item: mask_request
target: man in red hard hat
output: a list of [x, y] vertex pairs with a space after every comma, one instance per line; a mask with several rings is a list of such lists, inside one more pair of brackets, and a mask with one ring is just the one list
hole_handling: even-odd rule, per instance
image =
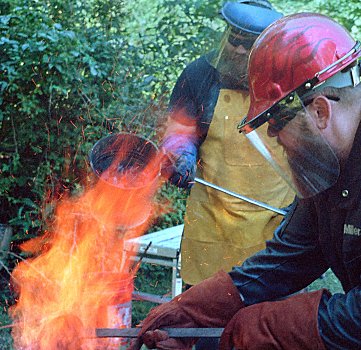
[[[254, 44], [249, 61], [249, 73], [251, 104], [247, 117], [238, 125], [241, 131], [270, 163], [292, 186], [298, 194], [292, 208], [267, 244], [266, 249], [254, 255], [227, 274], [221, 271], [165, 304], [153, 310], [143, 323], [138, 342], [144, 342], [149, 348], [170, 349], [191, 349], [193, 339], [170, 339], [161, 327], [225, 327], [220, 344], [221, 350], [242, 349], [361, 349], [361, 138], [361, 91], [359, 58], [361, 54], [361, 45], [340, 25], [328, 17], [317, 14], [304, 13], [284, 17], [266, 29]], [[343, 285], [344, 292], [332, 295], [325, 289], [309, 293], [294, 294], [324, 273], [330, 267]], [[283, 146], [287, 166], [269, 147], [269, 143], [275, 140]], [[267, 134], [261, 133], [262, 128], [266, 128]]]

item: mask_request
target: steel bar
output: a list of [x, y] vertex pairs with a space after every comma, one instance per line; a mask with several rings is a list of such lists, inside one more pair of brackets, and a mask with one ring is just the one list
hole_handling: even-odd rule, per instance
[[172, 299], [169, 297], [167, 297], [155, 295], [153, 294], [136, 291], [133, 291], [132, 296], [132, 300], [141, 301], [149, 301], [154, 303], [163, 304], [170, 301]]
[[[166, 330], [170, 338], [220, 338], [224, 328], [165, 328], [161, 330]], [[115, 338], [119, 337], [126, 338], [136, 338], [141, 328], [125, 328], [121, 329], [113, 328], [97, 328], [96, 331], [96, 336], [100, 338]]]
[[202, 179], [197, 177], [193, 180], [196, 182], [214, 189], [229, 195], [247, 202], [263, 208], [277, 213], [284, 216], [287, 213], [284, 210], [271, 206], [267, 204], [250, 198], [231, 191]]

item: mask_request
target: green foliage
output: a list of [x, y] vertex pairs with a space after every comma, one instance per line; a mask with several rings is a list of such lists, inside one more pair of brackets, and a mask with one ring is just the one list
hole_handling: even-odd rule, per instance
[[186, 203], [187, 198], [189, 194], [189, 191], [182, 189], [168, 183], [165, 183], [162, 187], [157, 195], [159, 200], [159, 208], [157, 217], [151, 228], [148, 232], [153, 232], [170, 227], [182, 224], [185, 211]]
[[[152, 93], [159, 98], [169, 91], [183, 68], [194, 59], [214, 46], [220, 30], [224, 28], [224, 23], [217, 17], [219, 1], [195, 1], [189, 0], [180, 2], [173, 0], [161, 0], [153, 2], [142, 0], [129, 4], [132, 9], [128, 29], [131, 41], [135, 46], [139, 47], [143, 56], [143, 64], [147, 65], [152, 75], [148, 78], [152, 80]], [[160, 71], [160, 62], [162, 62]]]
[[361, 38], [361, 5], [360, 1], [356, 0], [340, 0], [336, 2], [331, 0], [318, 0], [317, 3], [317, 12], [327, 15], [337, 20], [341, 24], [345, 26], [352, 34], [356, 38]]
[[60, 191], [72, 192], [76, 190], [86, 169], [87, 154], [93, 143], [103, 135], [124, 128], [143, 131], [144, 120], [138, 121], [135, 114], [143, 109], [147, 102], [143, 95], [148, 83], [142, 76], [136, 79], [135, 74], [139, 74], [141, 58], [137, 50], [125, 40], [119, 19], [114, 21], [115, 11], [122, 2], [114, 1], [111, 9], [101, 1], [89, 2], [85, 10], [79, 1], [39, 2], [19, 1], [19, 6], [13, 7], [9, 13], [0, 16], [0, 27], [1, 33], [0, 46], [2, 53], [0, 63], [1, 78], [0, 83], [0, 139], [1, 143], [0, 192], [2, 207], [0, 222], [10, 222], [23, 232], [36, 233], [41, 226], [41, 210], [44, 198], [52, 198]]
[[[211, 11], [216, 5], [195, 4], [191, 1], [182, 2], [166, 1], [155, 5], [156, 12], [147, 13], [145, 26], [135, 22], [137, 9], [133, 8], [134, 2], [93, 0], [85, 2], [77, 0], [11, 0], [0, 4], [0, 139], [0, 197], [1, 203], [0, 222], [12, 224], [14, 231], [12, 250], [7, 269], [11, 271], [20, 256], [16, 248], [18, 243], [42, 233], [46, 226], [46, 220], [52, 217], [55, 205], [64, 195], [79, 192], [88, 180], [88, 152], [96, 141], [107, 134], [120, 131], [138, 132], [152, 139], [158, 136], [158, 127], [164, 118], [169, 92], [184, 65], [202, 53], [207, 42], [208, 32], [216, 33], [210, 22], [203, 14], [204, 10]], [[182, 223], [187, 192], [166, 184], [159, 193], [160, 200], [165, 206], [160, 208], [160, 216], [152, 230]], [[10, 300], [6, 273], [3, 269], [3, 299]], [[160, 269], [158, 279], [166, 281], [169, 271]], [[140, 274], [156, 274], [151, 268], [142, 267]]]
[[307, 290], [310, 291], [318, 290], [324, 288], [328, 289], [332, 294], [337, 293], [343, 293], [343, 289], [340, 282], [331, 270], [329, 268], [323, 276], [315, 281], [307, 287]]
[[[135, 290], [140, 292], [144, 292], [156, 295], [171, 298], [171, 293], [172, 269], [169, 267], [163, 267], [156, 265], [150, 264], [146, 264], [142, 263], [140, 268], [137, 273], [135, 281]], [[132, 322], [133, 326], [139, 324], [146, 316], [149, 312], [151, 308], [155, 307], [157, 304], [151, 302], [139, 301], [132, 301]]]
[[44, 226], [44, 213], [51, 214], [52, 203], [47, 203], [52, 199], [60, 197], [64, 192], [72, 193], [80, 190], [87, 168], [87, 153], [96, 140], [108, 133], [122, 130], [142, 133], [147, 137], [154, 138], [157, 134], [156, 127], [164, 115], [169, 91], [184, 65], [203, 52], [211, 36], [216, 33], [216, 26], [204, 14], [214, 14], [217, 4], [165, 1], [147, 4], [154, 9], [146, 14], [146, 22], [137, 21], [137, 10], [120, 0], [109, 2], [95, 0], [86, 2], [76, 1], [38, 1], [16, 0], [1, 7], [0, 26], [1, 33], [0, 86], [0, 194], [2, 205], [0, 222], [8, 222], [15, 226], [20, 240], [37, 234]]
[[7, 328], [7, 326], [11, 324], [11, 321], [9, 317], [6, 312], [2, 309], [0, 309], [0, 350], [11, 350], [13, 349], [12, 344], [12, 339], [10, 335], [11, 328]]
[[273, 0], [272, 2], [276, 8], [286, 15], [301, 12], [313, 12], [323, 14], [331, 17], [347, 28], [355, 38], [361, 38], [361, 4], [359, 0], [341, 0], [337, 1], [331, 0], [315, 0], [311, 1], [297, 0], [292, 1], [292, 6], [290, 6], [290, 2], [286, 2], [281, 0]]

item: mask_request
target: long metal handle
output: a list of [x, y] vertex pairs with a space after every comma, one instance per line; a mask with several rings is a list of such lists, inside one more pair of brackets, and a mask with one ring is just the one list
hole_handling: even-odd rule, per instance
[[[222, 328], [165, 328], [161, 330], [166, 330], [170, 338], [176, 338], [212, 338], [220, 338], [222, 333], [224, 329]], [[130, 338], [136, 338], [141, 328], [125, 328], [121, 329], [113, 328], [97, 328], [96, 331], [96, 336], [100, 338], [115, 338], [119, 337]]]
[[200, 178], [197, 177], [193, 180], [196, 182], [214, 189], [229, 195], [247, 202], [263, 208], [277, 213], [284, 216], [287, 213], [284, 210], [271, 206], [267, 204], [250, 198], [239, 194], [209, 182]]

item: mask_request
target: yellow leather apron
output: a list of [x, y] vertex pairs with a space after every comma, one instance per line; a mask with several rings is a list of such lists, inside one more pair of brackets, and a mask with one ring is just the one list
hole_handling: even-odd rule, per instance
[[[197, 183], [193, 187], [187, 202], [184, 231], [181, 247], [181, 276], [185, 283], [194, 285], [209, 277], [219, 270], [230, 271], [233, 266], [241, 264], [247, 257], [264, 248], [266, 240], [271, 238], [274, 230], [280, 223], [282, 216]], [[197, 172], [197, 176], [219, 186], [276, 207], [283, 207], [291, 203], [294, 197], [294, 193], [284, 181], [250, 143], [245, 136], [239, 134], [237, 127], [241, 117], [247, 113], [249, 105], [248, 93], [235, 90], [221, 89], [206, 139], [201, 146], [199, 151], [200, 161]], [[275, 143], [274, 147], [281, 152], [281, 147]]]

